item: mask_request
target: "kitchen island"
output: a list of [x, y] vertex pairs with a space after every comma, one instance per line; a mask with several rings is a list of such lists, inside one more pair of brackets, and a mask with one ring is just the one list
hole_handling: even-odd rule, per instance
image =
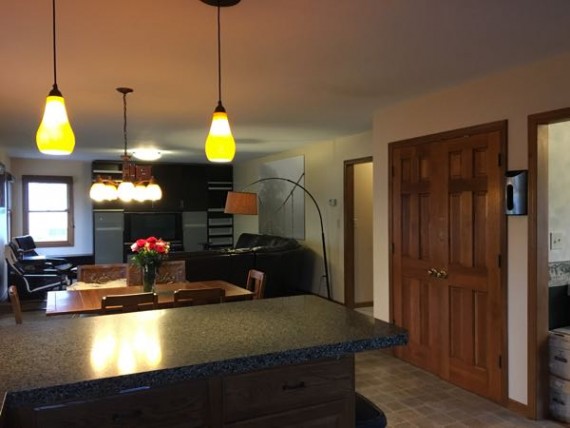
[[161, 427], [166, 426], [230, 426], [234, 427], [299, 426], [309, 421], [318, 421], [313, 426], [351, 427], [354, 423], [354, 353], [406, 344], [408, 334], [403, 330], [315, 296], [290, 297], [113, 315], [48, 321], [0, 328], [0, 394], [5, 397], [1, 415], [4, 427], [113, 426]]

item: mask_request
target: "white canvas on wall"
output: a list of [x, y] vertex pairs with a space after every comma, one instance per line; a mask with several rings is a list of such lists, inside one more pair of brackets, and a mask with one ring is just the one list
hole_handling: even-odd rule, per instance
[[[304, 156], [297, 156], [276, 161], [268, 162], [260, 165], [259, 177], [261, 180], [269, 178], [278, 178], [280, 179], [263, 181], [260, 185], [260, 189], [258, 193], [259, 201], [259, 227], [260, 233], [293, 238], [301, 240], [305, 240], [305, 194], [302, 188], [294, 183], [304, 187]], [[292, 183], [287, 181], [291, 179]]]

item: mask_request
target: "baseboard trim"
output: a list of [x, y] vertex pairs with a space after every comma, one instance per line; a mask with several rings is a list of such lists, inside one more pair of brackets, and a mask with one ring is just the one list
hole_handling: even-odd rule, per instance
[[510, 399], [508, 399], [507, 406], [508, 409], [523, 416], [528, 418], [529, 417], [528, 412], [528, 406], [517, 401]]
[[355, 308], [366, 307], [373, 306], [373, 302], [371, 301], [367, 302], [365, 302], [355, 303], [354, 306]]

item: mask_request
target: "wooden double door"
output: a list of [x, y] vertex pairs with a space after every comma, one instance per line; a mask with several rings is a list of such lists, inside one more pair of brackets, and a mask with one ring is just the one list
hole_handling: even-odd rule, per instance
[[394, 323], [409, 330], [409, 344], [396, 349], [396, 355], [468, 390], [500, 402], [506, 398], [506, 296], [504, 275], [506, 256], [506, 221], [504, 213], [504, 158], [506, 121], [492, 124], [390, 144], [391, 175], [391, 225], [392, 253], [391, 262], [392, 314]]

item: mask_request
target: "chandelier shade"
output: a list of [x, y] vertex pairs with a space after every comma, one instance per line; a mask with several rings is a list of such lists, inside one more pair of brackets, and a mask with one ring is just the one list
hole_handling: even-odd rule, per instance
[[54, 81], [52, 89], [47, 96], [43, 117], [36, 134], [36, 143], [39, 151], [44, 154], [53, 155], [68, 155], [73, 152], [75, 145], [75, 136], [70, 124], [67, 113], [63, 96], [57, 85], [56, 39], [56, 15], [55, 0], [52, 0], [52, 31], [53, 53], [53, 71]]

